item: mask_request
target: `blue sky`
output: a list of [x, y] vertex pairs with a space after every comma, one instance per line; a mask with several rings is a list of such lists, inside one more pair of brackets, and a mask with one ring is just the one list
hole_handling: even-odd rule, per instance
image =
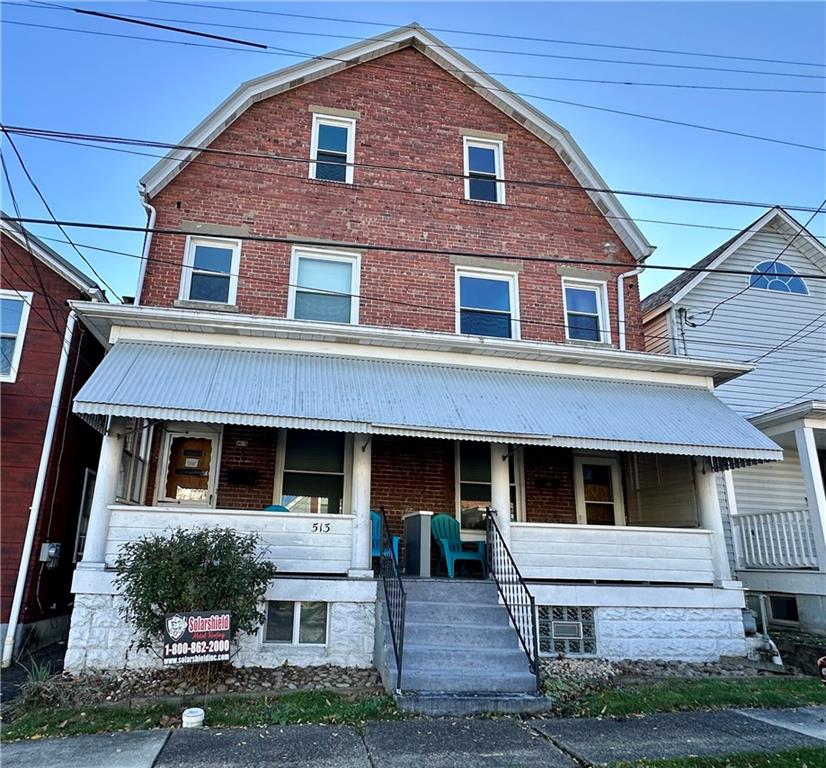
[[[151, 2], [76, 4], [88, 9], [187, 21], [186, 26], [313, 54], [328, 52], [352, 42], [335, 34], [359, 39], [379, 33], [382, 27], [246, 13], [245, 8], [396, 24], [418, 21], [424, 26], [826, 64], [826, 4], [781, 2], [685, 3], [232, 3], [229, 11]], [[242, 81], [297, 62], [297, 57], [100, 37], [5, 23], [15, 21], [176, 40], [195, 39], [36, 5], [3, 2], [2, 13], [2, 119], [5, 124], [177, 141]], [[826, 142], [826, 100], [813, 94], [715, 91], [578, 83], [515, 77], [520, 74], [703, 85], [824, 90], [826, 68], [635, 52], [580, 46], [477, 37], [440, 31], [439, 36], [480, 67], [492, 73], [517, 92], [657, 116], [821, 146]], [[571, 132], [611, 187], [817, 207], [826, 195], [824, 153], [669, 125], [528, 98]], [[142, 226], [145, 221], [135, 183], [156, 159], [20, 137], [14, 141], [58, 218]], [[621, 200], [634, 217], [741, 229], [762, 210], [626, 197]], [[657, 251], [649, 263], [687, 265], [732, 235], [732, 231], [682, 227], [639, 222]], [[134, 295], [138, 260], [89, 251], [88, 258], [120, 294]], [[76, 229], [70, 233], [77, 242], [140, 253], [141, 235]], [[2, 145], [23, 216], [46, 214], [4, 141]], [[764, 71], [773, 74], [750, 74], [524, 56], [509, 51]], [[650, 269], [641, 277], [643, 294], [666, 282], [674, 274]], [[252, 30], [199, 26], [197, 22], [248, 25]], [[819, 215], [810, 227], [818, 235], [826, 233], [826, 216]], [[51, 245], [83, 268], [70, 247], [49, 241]], [[39, 236], [63, 237], [54, 227], [33, 226]], [[7, 213], [12, 207], [4, 182], [2, 204]], [[501, 49], [497, 52], [465, 50], [461, 47]]]

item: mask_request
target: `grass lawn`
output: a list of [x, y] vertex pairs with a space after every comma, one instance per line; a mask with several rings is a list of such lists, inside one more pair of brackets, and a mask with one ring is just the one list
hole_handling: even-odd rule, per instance
[[[210, 701], [205, 707], [205, 724], [209, 726], [260, 726], [272, 724], [331, 723], [359, 726], [368, 720], [400, 717], [391, 698], [384, 696], [372, 696], [356, 698], [321, 692], [298, 692], [277, 697], [246, 698], [227, 697]], [[18, 711], [11, 722], [3, 724], [0, 736], [3, 740], [27, 739], [130, 730], [139, 730], [178, 725], [183, 706], [167, 704], [131, 708], [93, 707], [69, 709], [31, 708]]]
[[826, 704], [826, 687], [814, 678], [792, 677], [761, 677], [749, 678], [669, 680], [646, 684], [637, 684], [586, 694], [569, 705], [570, 713], [585, 716], [646, 714], [664, 712], [733, 708], [776, 708]]
[[738, 754], [725, 757], [694, 757], [652, 761], [642, 761], [630, 763], [614, 763], [611, 768], [826, 768], [826, 748], [802, 748], [777, 754]]

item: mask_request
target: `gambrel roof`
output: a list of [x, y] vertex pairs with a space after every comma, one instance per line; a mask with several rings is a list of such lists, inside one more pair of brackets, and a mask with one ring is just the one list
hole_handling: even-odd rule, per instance
[[91, 299], [99, 301], [106, 301], [105, 295], [99, 285], [62, 256], [17, 222], [9, 221], [6, 213], [0, 211], [0, 230], [4, 235], [9, 237], [44, 264]]
[[[754, 236], [768, 227], [773, 226], [791, 241], [793, 240], [793, 246], [805, 255], [818, 267], [826, 273], [826, 246], [780, 206], [775, 206], [745, 228], [692, 265], [692, 269], [714, 269], [723, 264], [728, 257], [739, 249]], [[677, 303], [711, 273], [705, 272], [686, 271], [681, 273], [671, 281], [644, 299], [641, 306], [643, 315], [648, 315], [667, 304], [672, 305]]]
[[[413, 47], [554, 149], [581, 185], [598, 190], [605, 190], [608, 186], [571, 136], [565, 129], [498, 81], [480, 70], [432, 34], [416, 24], [412, 24], [243, 83], [179, 143], [191, 147], [205, 148], [239, 116], [257, 102], [343, 70], [372, 60], [407, 47]], [[590, 197], [637, 261], [643, 261], [654, 249], [614, 194], [606, 191], [588, 191]], [[151, 199], [174, 178], [199, 151], [189, 149], [176, 149], [171, 151], [141, 178], [140, 182], [147, 196]]]

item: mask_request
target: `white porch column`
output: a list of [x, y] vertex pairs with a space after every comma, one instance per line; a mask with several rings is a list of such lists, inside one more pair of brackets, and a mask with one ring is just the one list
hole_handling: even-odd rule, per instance
[[813, 429], [805, 426], [795, 429], [795, 439], [800, 461], [805, 488], [811, 526], [818, 566], [819, 571], [826, 571], [826, 496], [819, 463]]
[[703, 457], [695, 457], [693, 464], [695, 484], [700, 523], [703, 528], [712, 532], [711, 542], [715, 584], [731, 581], [732, 577], [727, 552], [721, 512], [716, 481], [714, 474]]
[[355, 435], [353, 445], [352, 477], [351, 486], [351, 512], [354, 516], [352, 535], [352, 545], [351, 566], [348, 575], [352, 577], [368, 578], [373, 576], [371, 565], [371, 527], [370, 508], [371, 486], [371, 462], [372, 450], [371, 437], [367, 435]]
[[491, 505], [497, 513], [496, 521], [506, 544], [510, 547], [511, 538], [510, 499], [510, 478], [509, 474], [508, 445], [493, 443], [490, 448], [491, 452]]
[[115, 501], [124, 443], [124, 422], [112, 420], [102, 442], [85, 541], [82, 561], [78, 564], [78, 568], [86, 568], [101, 569], [105, 567], [105, 553], [108, 534], [110, 516], [109, 505]]

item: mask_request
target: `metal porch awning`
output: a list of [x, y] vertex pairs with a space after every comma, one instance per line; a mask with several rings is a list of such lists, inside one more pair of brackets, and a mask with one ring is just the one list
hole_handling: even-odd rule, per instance
[[311, 429], [591, 449], [705, 456], [742, 462], [783, 459], [779, 447], [704, 388], [463, 366], [238, 348], [226, 348], [122, 341], [116, 344], [74, 399], [74, 411], [86, 417], [129, 417], [193, 422]]

